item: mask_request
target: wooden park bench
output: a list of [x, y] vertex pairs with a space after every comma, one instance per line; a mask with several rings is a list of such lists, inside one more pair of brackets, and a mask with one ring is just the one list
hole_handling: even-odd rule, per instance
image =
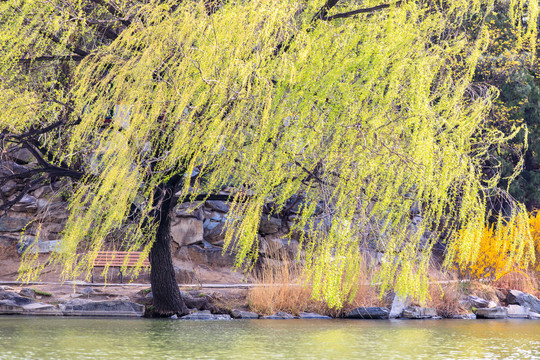
[[[135, 267], [139, 261], [140, 256], [142, 252], [113, 251], [99, 251], [93, 263], [93, 267], [116, 267], [120, 268], [121, 283], [123, 283], [123, 276], [121, 268], [124, 266], [129, 267]], [[148, 268], [150, 264], [147, 258], [142, 263], [142, 267]], [[91, 279], [92, 283], [94, 282], [93, 275], [93, 271], [92, 269]]]

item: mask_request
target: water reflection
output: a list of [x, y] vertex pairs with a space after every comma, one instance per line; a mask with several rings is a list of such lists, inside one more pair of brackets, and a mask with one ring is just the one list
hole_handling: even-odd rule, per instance
[[200, 322], [169, 320], [146, 320], [0, 317], [0, 359], [202, 359], [348, 359], [353, 358], [372, 359], [389, 358], [412, 359], [504, 359], [531, 359], [540, 357], [540, 322], [527, 320], [491, 321], [444, 320], [438, 321], [318, 321], [276, 320]]

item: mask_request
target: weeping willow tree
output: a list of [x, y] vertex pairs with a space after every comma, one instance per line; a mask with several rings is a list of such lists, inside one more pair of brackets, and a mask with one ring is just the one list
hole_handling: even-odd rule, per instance
[[[0, 3], [0, 127], [4, 141], [31, 149], [39, 163], [30, 175], [39, 179], [64, 175], [74, 180], [74, 192], [70, 200], [70, 216], [59, 247], [51, 259], [62, 266], [65, 278], [86, 274], [107, 236], [122, 228], [124, 246], [149, 254], [154, 305], [160, 314], [187, 312], [175, 283], [170, 250], [170, 212], [176, 203], [210, 198], [224, 187], [233, 188], [225, 245], [235, 247], [238, 265], [252, 262], [257, 253], [257, 233], [263, 208], [269, 201], [278, 214], [292, 196], [302, 194], [300, 214], [290, 232], [301, 233], [301, 245], [306, 253], [306, 280], [313, 284], [314, 296], [338, 308], [353, 293], [362, 258], [361, 239], [366, 228], [378, 224], [377, 243], [386, 252], [378, 278], [384, 288], [419, 298], [426, 297], [428, 263], [434, 243], [423, 236], [427, 231], [443, 234], [448, 245], [447, 263], [474, 263], [487, 216], [486, 199], [496, 188], [500, 175], [485, 178], [481, 168], [493, 149], [520, 130], [505, 135], [484, 125], [497, 91], [470, 83], [476, 66], [490, 40], [483, 22], [492, 11], [496, 0], [411, 1], [308, 1], [290, 0], [200, 1], [12, 0]], [[534, 55], [538, 13], [537, 1], [505, 1], [520, 37], [519, 45]], [[503, 234], [503, 223], [524, 223], [527, 214], [517, 205], [510, 217], [499, 220], [499, 238], [509, 244], [508, 256], [524, 261], [534, 258], [528, 230]], [[419, 207], [423, 220], [412, 232], [410, 217], [412, 207]], [[320, 222], [314, 217], [322, 203], [327, 217]], [[29, 253], [25, 265], [36, 260]], [[81, 247], [88, 254], [80, 259]]]

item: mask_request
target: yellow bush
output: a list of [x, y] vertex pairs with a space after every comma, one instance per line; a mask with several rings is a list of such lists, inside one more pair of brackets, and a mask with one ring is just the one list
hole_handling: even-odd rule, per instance
[[528, 227], [532, 237], [532, 241], [524, 245], [529, 248], [534, 247], [536, 256], [534, 261], [519, 260], [515, 261], [509, 255], [511, 251], [516, 251], [516, 243], [509, 239], [515, 239], [517, 234], [522, 231], [519, 224], [514, 223], [504, 226], [500, 226], [498, 231], [494, 225], [488, 225], [483, 230], [479, 246], [477, 259], [464, 268], [461, 268], [461, 272], [467, 274], [473, 278], [491, 278], [497, 280], [509, 272], [533, 270], [540, 270], [540, 211], [530, 213]]

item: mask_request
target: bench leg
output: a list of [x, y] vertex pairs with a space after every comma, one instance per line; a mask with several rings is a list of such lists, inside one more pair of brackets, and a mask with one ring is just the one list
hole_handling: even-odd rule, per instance
[[93, 276], [93, 269], [91, 272], [91, 283], [94, 283]]
[[123, 276], [122, 271], [120, 271], [121, 281], [122, 284], [123, 282]]

